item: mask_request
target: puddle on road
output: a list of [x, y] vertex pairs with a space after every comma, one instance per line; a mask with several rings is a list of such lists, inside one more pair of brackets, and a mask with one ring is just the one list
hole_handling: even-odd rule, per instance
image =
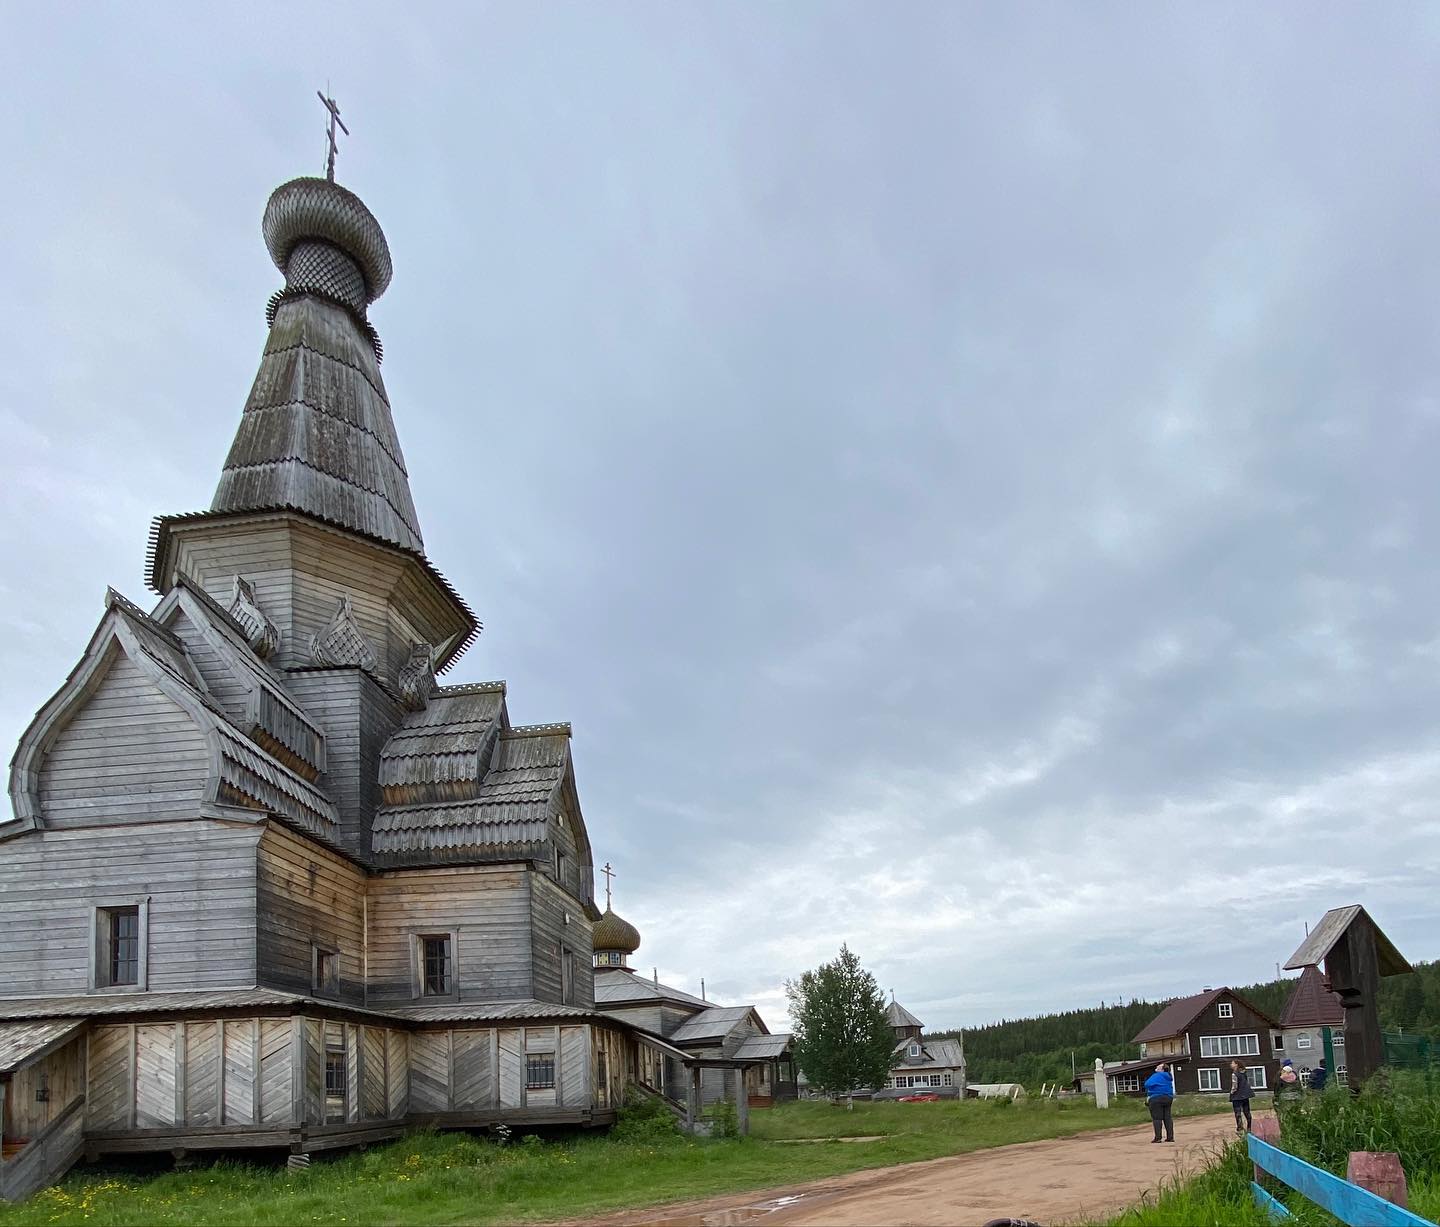
[[777, 1212], [792, 1208], [802, 1202], [818, 1200], [816, 1194], [793, 1194], [745, 1205], [647, 1222], [647, 1227], [746, 1227], [750, 1224], [761, 1223]]

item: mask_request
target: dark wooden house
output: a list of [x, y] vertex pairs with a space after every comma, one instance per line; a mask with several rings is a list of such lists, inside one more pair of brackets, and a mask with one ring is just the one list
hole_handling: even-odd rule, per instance
[[4, 1148], [0, 1195], [21, 1196], [53, 1178], [81, 1153], [284, 1146], [298, 1153], [385, 1137], [410, 1124], [609, 1122], [638, 1060], [634, 1028], [596, 1007], [592, 982], [593, 859], [573, 773], [568, 724], [514, 725], [503, 682], [446, 686], [440, 681], [481, 630], [475, 616], [426, 555], [367, 311], [392, 278], [387, 240], [363, 202], [330, 180], [305, 178], [277, 188], [264, 211], [263, 238], [286, 283], [268, 303], [269, 336], [210, 509], [155, 520], [147, 567], [157, 600], [146, 609], [111, 590], [83, 656], [22, 737], [9, 774], [14, 817], [0, 823], [0, 1101]]
[[1279, 1029], [1277, 1022], [1229, 988], [1218, 988], [1173, 1001], [1131, 1041], [1140, 1045], [1141, 1059], [1107, 1071], [1113, 1089], [1121, 1093], [1141, 1094], [1144, 1079], [1161, 1059], [1172, 1064], [1177, 1093], [1229, 1093], [1230, 1060], [1237, 1059], [1248, 1069], [1252, 1087], [1260, 1091], [1274, 1086], [1279, 1063], [1273, 1044]]

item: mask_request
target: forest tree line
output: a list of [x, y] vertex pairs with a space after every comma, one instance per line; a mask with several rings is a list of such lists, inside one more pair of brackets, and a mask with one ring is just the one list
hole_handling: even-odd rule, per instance
[[[1139, 1046], [1130, 1042], [1168, 1003], [1136, 1000], [1129, 1003], [1076, 1010], [1030, 1018], [1004, 1021], [964, 1031], [932, 1032], [933, 1038], [951, 1038], [963, 1034], [970, 1083], [1018, 1082], [1035, 1089], [1045, 1082], [1069, 1082], [1073, 1069], [1093, 1068], [1095, 1059], [1112, 1060], [1139, 1058]], [[1440, 1040], [1440, 962], [1416, 963], [1414, 974], [1381, 980], [1380, 1015], [1384, 1030], [1427, 1034]], [[1237, 993], [1270, 1017], [1278, 1018], [1298, 980], [1291, 978], [1234, 988]]]

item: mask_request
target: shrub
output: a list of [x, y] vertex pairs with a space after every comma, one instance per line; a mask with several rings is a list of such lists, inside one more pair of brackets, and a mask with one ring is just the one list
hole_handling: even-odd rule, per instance
[[678, 1122], [669, 1107], [660, 1100], [632, 1087], [626, 1097], [626, 1105], [619, 1110], [617, 1122], [612, 1131], [612, 1136], [618, 1140], [630, 1142], [649, 1142], [679, 1136]]
[[723, 1100], [709, 1107], [705, 1114], [710, 1124], [710, 1135], [715, 1138], [733, 1138], [739, 1136], [739, 1126], [737, 1110], [735, 1104], [728, 1100]]

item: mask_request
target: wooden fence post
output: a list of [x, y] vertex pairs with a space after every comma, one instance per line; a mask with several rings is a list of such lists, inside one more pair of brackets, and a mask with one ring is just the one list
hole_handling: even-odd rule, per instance
[[1400, 1207], [1408, 1209], [1408, 1188], [1405, 1174], [1398, 1155], [1391, 1152], [1352, 1152], [1349, 1156], [1347, 1167], [1347, 1180]]

